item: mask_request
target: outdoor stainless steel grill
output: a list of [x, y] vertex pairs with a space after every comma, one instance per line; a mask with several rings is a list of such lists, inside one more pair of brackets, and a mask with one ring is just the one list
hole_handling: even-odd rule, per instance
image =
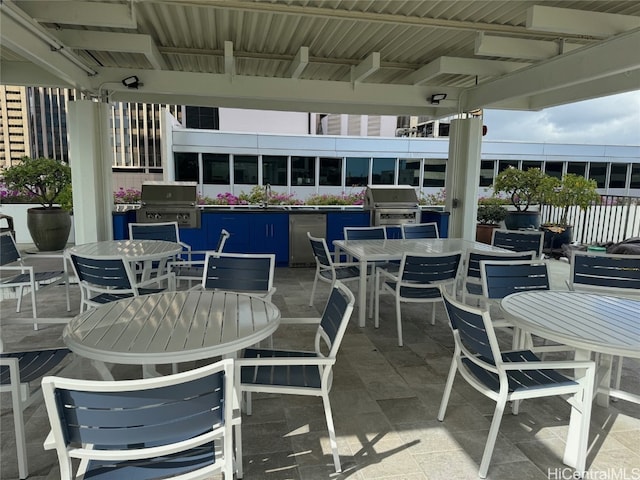
[[169, 183], [157, 182], [146, 182], [142, 185], [141, 196], [142, 207], [137, 211], [136, 222], [147, 223], [177, 221], [179, 227], [188, 228], [200, 228], [201, 210], [197, 205], [197, 184], [190, 182], [173, 182]]
[[415, 189], [410, 186], [378, 187], [369, 186], [366, 190], [364, 205], [364, 210], [371, 210], [371, 225], [375, 226], [386, 225], [398, 225], [412, 223], [419, 223], [420, 213], [419, 205], [417, 195]]

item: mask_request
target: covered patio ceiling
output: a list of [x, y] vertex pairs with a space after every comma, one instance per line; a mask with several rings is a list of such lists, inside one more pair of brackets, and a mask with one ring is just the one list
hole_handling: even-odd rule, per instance
[[[636, 0], [561, 1], [489, 0], [460, 1], [292, 0], [281, 1], [227, 0], [158, 0], [68, 1], [2, 0], [0, 11], [0, 80], [2, 84], [79, 88], [91, 97], [107, 100], [331, 113], [414, 115], [436, 118], [483, 108], [533, 110], [640, 89], [640, 3]], [[122, 80], [135, 75], [140, 83], [137, 89], [124, 86]], [[430, 100], [433, 94], [447, 94], [438, 105]]]

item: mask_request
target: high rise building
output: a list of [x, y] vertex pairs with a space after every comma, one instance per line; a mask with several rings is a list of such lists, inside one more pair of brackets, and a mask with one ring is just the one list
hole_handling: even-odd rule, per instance
[[0, 85], [0, 166], [3, 167], [9, 166], [18, 161], [24, 156], [30, 156], [31, 153], [28, 130], [28, 113], [26, 95], [26, 89], [22, 87]]

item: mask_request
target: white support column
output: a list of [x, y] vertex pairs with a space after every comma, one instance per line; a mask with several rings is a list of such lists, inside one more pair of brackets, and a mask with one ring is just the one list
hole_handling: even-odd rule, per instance
[[69, 101], [68, 125], [73, 194], [75, 235], [75, 244], [80, 244], [113, 239], [112, 211], [113, 207], [112, 164], [108, 131], [108, 104], [87, 100]]
[[466, 240], [475, 240], [478, 189], [480, 167], [482, 132], [482, 117], [459, 119], [452, 120], [450, 128], [450, 137], [446, 184], [446, 209], [451, 212], [449, 222], [449, 237], [462, 238]]

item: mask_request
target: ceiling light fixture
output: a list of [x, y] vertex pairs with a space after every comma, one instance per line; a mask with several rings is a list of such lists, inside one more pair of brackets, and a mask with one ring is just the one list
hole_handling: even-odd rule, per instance
[[132, 89], [136, 89], [143, 84], [140, 82], [138, 77], [134, 75], [134, 76], [127, 77], [122, 80], [122, 84], [126, 87]]
[[447, 95], [446, 93], [437, 93], [439, 94], [435, 94], [431, 95], [430, 99], [430, 103], [433, 105], [438, 105], [442, 101], [446, 99]]

